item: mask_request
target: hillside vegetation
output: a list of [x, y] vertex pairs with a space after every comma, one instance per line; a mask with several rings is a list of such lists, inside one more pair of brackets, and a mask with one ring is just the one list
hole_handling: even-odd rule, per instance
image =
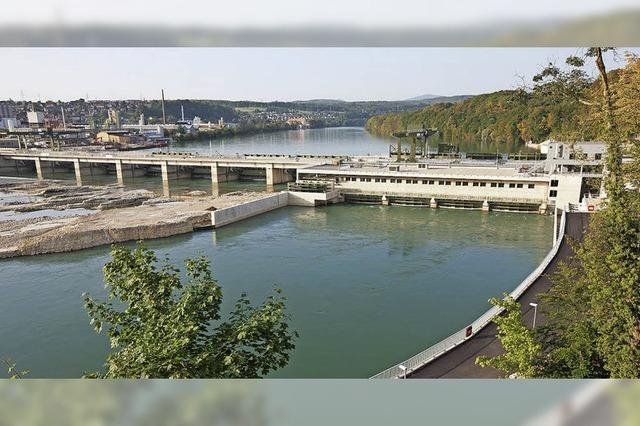
[[[558, 84], [549, 80], [550, 74], [534, 77], [534, 87], [529, 89], [506, 90], [477, 96], [455, 103], [442, 103], [431, 105], [415, 111], [392, 113], [372, 116], [365, 125], [366, 129], [376, 135], [387, 136], [396, 131], [426, 126], [439, 128], [442, 141], [456, 144], [479, 143], [494, 147], [512, 149], [529, 141], [538, 143], [551, 138], [568, 141], [597, 139], [599, 135], [594, 122], [594, 113], [592, 105], [570, 96], [558, 97]], [[622, 105], [638, 96], [637, 90], [628, 90], [628, 79], [638, 75], [639, 62], [637, 58], [630, 56], [625, 68], [609, 72], [615, 102]], [[574, 70], [567, 73], [565, 78], [583, 84], [586, 91], [595, 94], [601, 90], [598, 82]], [[628, 111], [627, 123], [631, 122], [632, 127], [639, 122], [640, 111]], [[637, 134], [637, 128], [629, 128], [628, 134]]]

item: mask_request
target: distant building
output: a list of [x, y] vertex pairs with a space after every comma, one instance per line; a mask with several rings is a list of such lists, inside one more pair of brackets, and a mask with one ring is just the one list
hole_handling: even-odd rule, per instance
[[603, 159], [606, 152], [606, 143], [598, 141], [561, 142], [552, 140], [548, 140], [538, 145], [540, 152], [547, 155], [547, 159], [562, 160], [593, 160], [597, 161]]
[[27, 114], [27, 120], [30, 128], [40, 128], [44, 126], [45, 120], [45, 116], [43, 112], [37, 111], [28, 111]]
[[287, 121], [286, 121], [288, 125], [295, 125], [299, 127], [300, 128], [306, 127], [310, 127], [309, 121], [304, 117], [294, 117], [287, 119]]
[[15, 119], [16, 115], [14, 110], [12, 106], [9, 102], [0, 102], [0, 119], [5, 118], [11, 118]]
[[6, 118], [0, 118], [0, 129], [6, 129], [10, 131], [13, 131], [14, 129], [19, 127], [18, 119], [14, 118], [8, 118], [4, 117]]
[[112, 109], [111, 108], [108, 112], [108, 118], [109, 126], [114, 128], [119, 130], [122, 126], [121, 125], [120, 112], [116, 110]]
[[131, 133], [127, 130], [108, 130], [99, 132], [96, 136], [96, 141], [100, 143], [125, 144], [133, 144], [141, 142], [143, 139], [143, 137], [139, 135]]

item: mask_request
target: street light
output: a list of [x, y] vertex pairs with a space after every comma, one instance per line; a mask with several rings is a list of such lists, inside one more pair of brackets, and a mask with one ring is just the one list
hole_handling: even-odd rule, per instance
[[535, 329], [536, 323], [537, 310], [538, 304], [536, 303], [529, 303], [530, 306], [534, 308], [534, 313], [532, 329]]
[[406, 379], [406, 373], [407, 367], [401, 364], [401, 365], [398, 366], [399, 368], [403, 373], [403, 378]]

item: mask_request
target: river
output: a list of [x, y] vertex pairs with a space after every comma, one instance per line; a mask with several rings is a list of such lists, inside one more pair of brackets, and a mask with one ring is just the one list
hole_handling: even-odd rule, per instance
[[[293, 327], [301, 334], [289, 365], [270, 377], [367, 377], [427, 347], [467, 324], [489, 308], [488, 299], [511, 290], [536, 267], [550, 247], [552, 222], [549, 217], [525, 214], [378, 206], [335, 205], [321, 208], [290, 207], [267, 213], [220, 229], [151, 241], [146, 244], [178, 265], [186, 258], [204, 254], [212, 260], [214, 274], [221, 284], [225, 298], [224, 308], [227, 312], [242, 292], [246, 292], [254, 303], [260, 303], [274, 286], [284, 289]], [[101, 269], [108, 260], [108, 246], [74, 252], [21, 258], [0, 261], [0, 356], [15, 359], [20, 369], [31, 370], [29, 377], [79, 377], [82, 373], [99, 369], [108, 350], [107, 336], [93, 333], [80, 296], [86, 291], [96, 298], [105, 298]]]

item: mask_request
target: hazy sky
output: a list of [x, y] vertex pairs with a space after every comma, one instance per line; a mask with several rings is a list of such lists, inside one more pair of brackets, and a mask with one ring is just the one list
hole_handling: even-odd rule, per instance
[[272, 27], [281, 25], [336, 24], [362, 26], [397, 26], [401, 25], [432, 26], [465, 25], [494, 20], [542, 19], [552, 17], [571, 17], [579, 15], [607, 12], [618, 8], [637, 7], [637, 0], [547, 0], [525, 1], [503, 0], [459, 0], [453, 1], [431, 0], [405, 0], [383, 1], [360, 0], [237, 0], [224, 2], [205, 0], [191, 0], [187, 2], [177, 2], [173, 0], [113, 0], [98, 3], [84, 0], [31, 0], [27, 3], [12, 0], [3, 2], [0, 15], [0, 23], [38, 24], [49, 23], [74, 25], [79, 23], [98, 22], [111, 24], [130, 23], [155, 23], [225, 27]]
[[[64, 48], [60, 49], [9, 48], [0, 50], [3, 66], [0, 99], [67, 100], [88, 97], [92, 99], [158, 99], [163, 88], [168, 99], [188, 98], [272, 101], [321, 98], [352, 100], [401, 100], [425, 94], [447, 95], [476, 94], [515, 87], [522, 84], [521, 75], [530, 83], [532, 76], [550, 61], [562, 62], [567, 55], [581, 53], [581, 49], [527, 48], [282, 48], [157, 49], [125, 48], [114, 49]], [[616, 63], [610, 56], [607, 63], [611, 67], [624, 65], [621, 53]]]

